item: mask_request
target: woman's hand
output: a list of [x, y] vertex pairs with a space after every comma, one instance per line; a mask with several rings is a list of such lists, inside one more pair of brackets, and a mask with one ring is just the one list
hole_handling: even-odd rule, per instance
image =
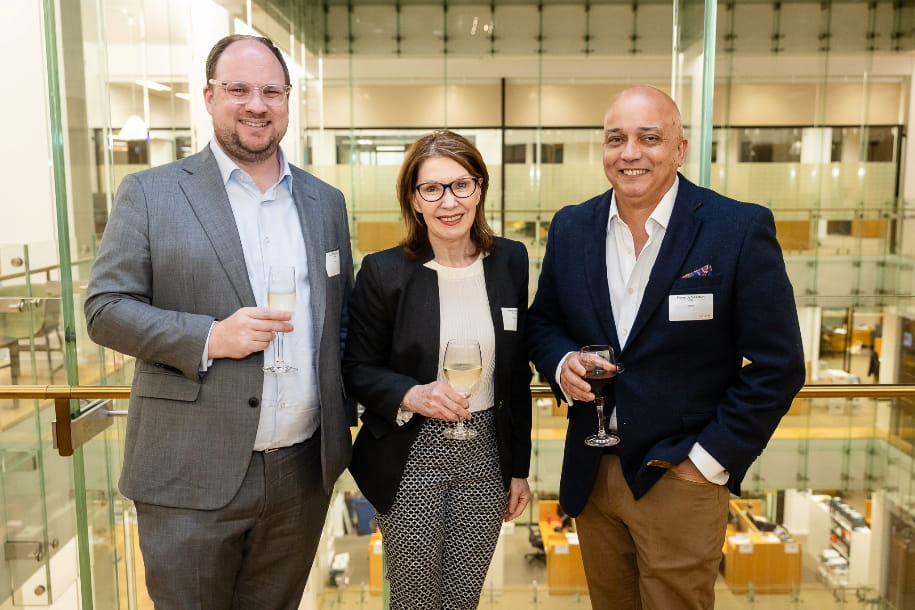
[[505, 522], [509, 522], [520, 516], [530, 501], [532, 496], [527, 480], [519, 478], [512, 478], [510, 483], [508, 503], [503, 517]]
[[456, 421], [469, 419], [471, 415], [469, 411], [470, 403], [445, 382], [437, 381], [427, 384], [414, 386], [408, 390], [401, 403], [401, 408], [431, 418], [449, 421]]

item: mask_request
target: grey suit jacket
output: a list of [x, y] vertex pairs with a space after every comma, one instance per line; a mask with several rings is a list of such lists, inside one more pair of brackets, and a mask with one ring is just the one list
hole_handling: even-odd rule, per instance
[[[145, 503], [210, 510], [226, 505], [238, 490], [248, 466], [257, 429], [263, 383], [263, 352], [240, 359], [217, 359], [204, 375], [198, 372], [211, 322], [228, 317], [240, 307], [256, 305], [246, 270], [240, 238], [217, 164], [208, 147], [188, 158], [125, 177], [121, 185], [91, 275], [85, 307], [89, 335], [96, 343], [136, 357], [120, 491], [126, 496]], [[351, 456], [348, 409], [341, 381], [341, 346], [346, 331], [346, 305], [352, 285], [352, 260], [343, 193], [299, 169], [292, 166], [293, 192], [305, 239], [312, 301], [321, 412], [321, 445], [324, 486], [328, 493]], [[339, 252], [339, 274], [329, 277], [326, 268], [327, 253]]]

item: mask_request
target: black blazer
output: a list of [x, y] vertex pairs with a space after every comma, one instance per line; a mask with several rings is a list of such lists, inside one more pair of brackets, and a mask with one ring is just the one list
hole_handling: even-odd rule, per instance
[[[364, 257], [349, 307], [349, 329], [343, 363], [346, 392], [364, 406], [363, 423], [356, 438], [350, 470], [361, 491], [379, 512], [387, 512], [393, 503], [411, 447], [425, 418], [415, 414], [405, 426], [397, 426], [396, 417], [402, 398], [411, 387], [436, 381], [438, 372], [440, 320], [437, 272], [422, 265], [430, 259], [409, 261], [400, 246]], [[531, 371], [523, 345], [523, 332], [528, 302], [528, 256], [523, 244], [496, 237], [492, 251], [482, 262], [495, 336], [494, 394], [498, 444], [503, 482], [507, 490], [511, 478], [527, 478], [529, 470], [531, 445]], [[517, 330], [505, 330], [501, 308], [517, 308], [518, 317]]]
[[[682, 463], [696, 441], [729, 471], [728, 489], [739, 496], [741, 482], [752, 462], [760, 455], [805, 378], [804, 357], [795, 304], [771, 212], [760, 206], [736, 201], [691, 183], [681, 175], [673, 213], [626, 345], [619, 346], [606, 274], [606, 239], [611, 191], [556, 213], [552, 219], [538, 288], [526, 327], [527, 347], [536, 367], [552, 385], [558, 399], [563, 399], [553, 374], [561, 357], [582, 345], [602, 343], [612, 345], [625, 369], [606, 390], [607, 409], [616, 407], [621, 439], [619, 450], [623, 473], [636, 500], [665, 473], [663, 463]], [[585, 505], [593, 486], [603, 452], [585, 445], [584, 438], [595, 431], [596, 417], [593, 404], [575, 402], [570, 408], [560, 487], [560, 502], [565, 512], [576, 517]], [[670, 302], [681, 295], [702, 295], [713, 302], [712, 318], [671, 321]]]

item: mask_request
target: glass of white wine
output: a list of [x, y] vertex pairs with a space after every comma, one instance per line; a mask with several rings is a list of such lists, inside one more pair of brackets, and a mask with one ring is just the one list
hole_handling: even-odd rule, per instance
[[[465, 398], [469, 397], [471, 393], [478, 383], [482, 372], [482, 360], [479, 342], [475, 340], [460, 340], [454, 339], [447, 342], [443, 362], [443, 370], [446, 381], [454, 389]], [[444, 437], [454, 440], [468, 440], [477, 438], [478, 432], [465, 426], [463, 420], [459, 420], [455, 426], [446, 428], [443, 432]]]
[[[273, 309], [294, 312], [296, 303], [296, 293], [295, 270], [294, 266], [283, 266], [271, 265], [267, 280], [268, 300], [268, 308]], [[283, 337], [285, 333], [277, 332], [274, 343], [274, 363], [264, 367], [264, 371], [280, 374], [297, 371], [296, 367], [290, 363], [285, 361], [283, 353]]]

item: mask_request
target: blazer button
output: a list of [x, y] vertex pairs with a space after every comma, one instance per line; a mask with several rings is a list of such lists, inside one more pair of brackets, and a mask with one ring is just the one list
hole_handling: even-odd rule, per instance
[[259, 405], [259, 399], [256, 397], [250, 397], [248, 400], [248, 405], [253, 408], [258, 407]]

